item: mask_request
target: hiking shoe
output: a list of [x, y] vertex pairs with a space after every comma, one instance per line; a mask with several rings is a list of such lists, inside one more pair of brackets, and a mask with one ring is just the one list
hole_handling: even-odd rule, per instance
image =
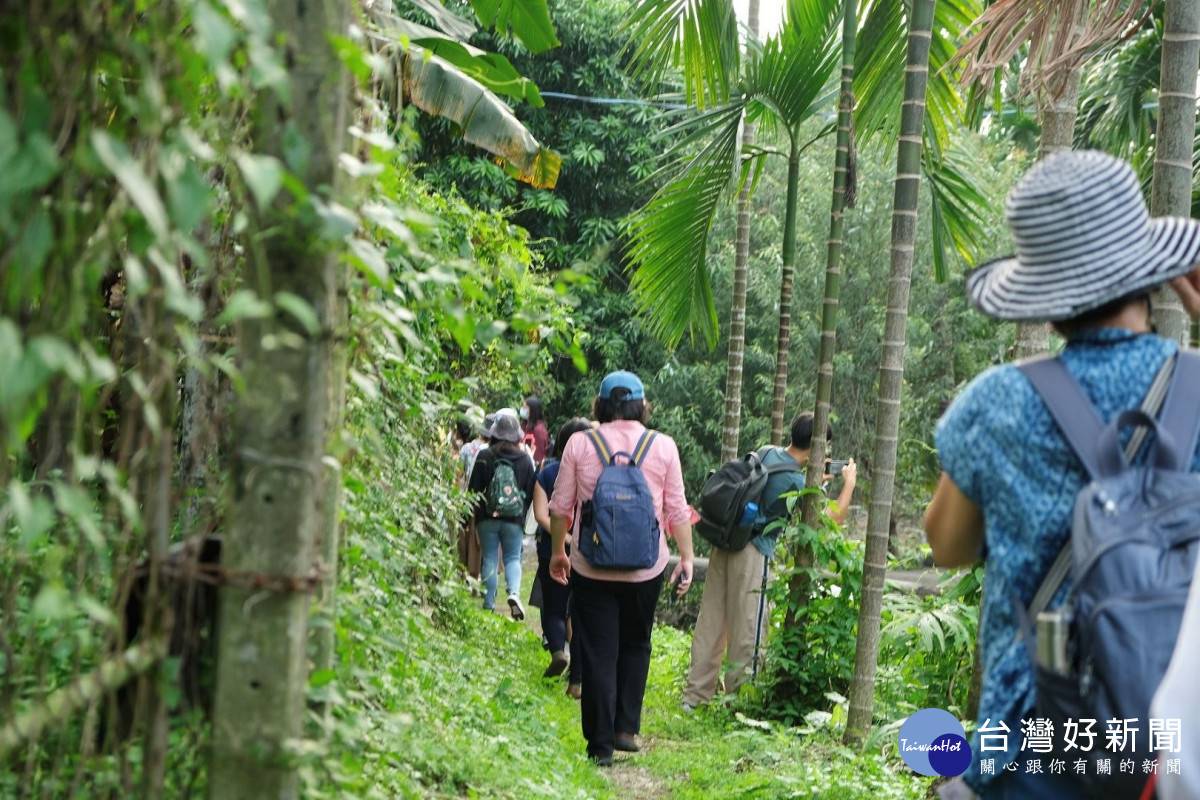
[[569, 659], [565, 651], [559, 650], [552, 653], [552, 658], [550, 664], [543, 673], [543, 677], [551, 678], [559, 676], [566, 669], [569, 664]]
[[634, 753], [640, 752], [640, 747], [638, 743], [637, 738], [634, 734], [622, 733], [615, 734], [614, 748], [619, 751]]
[[613, 763], [613, 756], [611, 754], [603, 756], [589, 755], [589, 757], [595, 766], [600, 767], [611, 767]]
[[525, 619], [525, 611], [518, 597], [515, 595], [509, 595], [507, 600], [510, 610], [512, 618], [519, 621]]
[[580, 683], [569, 683], [566, 690], [566, 694], [576, 700], [580, 700], [582, 695], [582, 688]]

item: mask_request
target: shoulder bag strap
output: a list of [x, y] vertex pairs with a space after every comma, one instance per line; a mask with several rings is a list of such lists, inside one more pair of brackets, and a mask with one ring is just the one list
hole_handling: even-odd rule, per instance
[[[1046, 609], [1070, 572], [1072, 560], [1071, 542], [1069, 537], [1067, 542], [1063, 545], [1028, 608], [1029, 620], [1035, 621], [1038, 614]], [[1153, 417], [1157, 416], [1166, 398], [1168, 389], [1172, 383], [1172, 375], [1175, 365], [1175, 359], [1168, 358], [1158, 372], [1141, 405], [1141, 410]], [[1148, 430], [1143, 426], [1138, 426], [1125, 449], [1125, 457], [1131, 461], [1141, 447]], [[1087, 406], [1095, 417], [1094, 410], [1089, 402]], [[1196, 359], [1195, 366], [1200, 368], [1200, 359]], [[1193, 441], [1192, 453], [1195, 446]], [[1200, 378], [1200, 373], [1195, 377]]]

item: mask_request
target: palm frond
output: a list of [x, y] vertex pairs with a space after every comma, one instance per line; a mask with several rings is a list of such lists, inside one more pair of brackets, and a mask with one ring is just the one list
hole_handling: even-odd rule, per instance
[[675, 346], [686, 335], [702, 339], [710, 348], [718, 341], [717, 318], [707, 259], [707, 240], [717, 207], [736, 184], [739, 138], [743, 108], [738, 102], [710, 111], [692, 133], [690, 141], [703, 142], [673, 180], [666, 184], [630, 220], [630, 267], [633, 271], [632, 290], [652, 333], [669, 346]]
[[1035, 90], [1056, 98], [1065, 89], [1068, 75], [1093, 53], [1136, 30], [1138, 21], [1146, 14], [1150, 5], [1149, 0], [996, 0], [975, 22], [976, 31], [959, 50], [957, 57], [965, 63], [963, 81], [990, 87], [998, 70], [1009, 64], [1022, 48], [1027, 48], [1021, 73], [1021, 92]]
[[968, 265], [973, 265], [978, 254], [975, 248], [984, 239], [985, 221], [995, 212], [988, 197], [980, 187], [980, 181], [974, 177], [969, 159], [953, 147], [943, 150], [930, 141], [930, 132], [926, 128], [926, 145], [923, 149], [923, 173], [931, 195], [932, 241], [935, 280], [944, 281], [949, 276], [948, 257], [953, 252]]
[[837, 11], [841, 4], [835, 0], [792, 0], [788, 8], [789, 15], [780, 31], [767, 39], [760, 50], [746, 63], [743, 90], [748, 100], [747, 117], [750, 122], [761, 123], [763, 117], [770, 116], [789, 132], [795, 132], [801, 124], [822, 107], [820, 100], [828, 94], [831, 82], [839, 63], [840, 45]]
[[1147, 175], [1152, 171], [1153, 153], [1153, 135], [1156, 125], [1156, 92], [1159, 83], [1162, 52], [1162, 23], [1156, 19], [1140, 31], [1124, 46], [1089, 64], [1081, 80], [1076, 140], [1077, 146], [1100, 149], [1128, 160]]
[[[860, 33], [855, 76], [855, 92], [858, 99], [855, 122], [859, 142], [865, 145], [873, 141], [892, 142], [898, 134], [907, 52], [908, 6], [903, 0], [875, 0], [866, 10]], [[964, 102], [958, 80], [961, 67], [954, 64], [957, 44], [982, 10], [982, 0], [939, 0], [935, 7], [926, 98], [926, 129], [941, 146], [947, 146], [952, 131], [979, 119], [979, 114], [969, 115], [968, 109], [975, 110]]]
[[630, 74], [638, 81], [655, 86], [663, 81], [671, 70], [678, 70], [683, 82], [683, 91], [688, 103], [699, 108], [706, 108], [721, 104], [729, 99], [740, 70], [740, 57], [737, 20], [731, 0], [642, 0], [633, 10], [626, 26], [630, 44], [627, 50]]

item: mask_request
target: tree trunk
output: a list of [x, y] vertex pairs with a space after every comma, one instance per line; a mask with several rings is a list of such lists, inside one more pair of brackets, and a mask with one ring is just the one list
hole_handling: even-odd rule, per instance
[[777, 352], [771, 442], [779, 445], [782, 440], [782, 430], [783, 408], [785, 400], [791, 333], [791, 318], [793, 299], [796, 240], [795, 228], [799, 189], [799, 154], [796, 139], [796, 132], [792, 132], [791, 146], [788, 165], [788, 177], [781, 273], [779, 322], [777, 340]]
[[869, 730], [873, 714], [873, 695], [878, 656], [881, 612], [893, 498], [906, 344], [906, 330], [917, 223], [922, 163], [922, 139], [931, 37], [935, 0], [914, 0], [909, 20], [908, 49], [894, 195], [891, 238], [891, 263], [880, 371], [870, 501], [854, 671], [845, 736], [846, 743], [861, 743]]
[[[1077, 112], [1080, 69], [1076, 68], [1067, 75], [1063, 86], [1054, 93], [1041, 99], [1038, 111], [1041, 133], [1038, 156], [1039, 160], [1054, 153], [1072, 149], [1074, 130]], [[1049, 327], [1044, 323], [1018, 323], [1015, 355], [1019, 360], [1049, 352]]]
[[[341, 454], [344, 449], [340, 439], [343, 417], [347, 364], [347, 355], [344, 342], [348, 335], [348, 301], [345, 284], [340, 271], [330, 309], [333, 333], [326, 429], [329, 436], [329, 451], [322, 466], [319, 497], [318, 550], [323, 578], [318, 597], [319, 625], [314, 627], [314, 671], [333, 669], [335, 658], [336, 599], [340, 536], [340, 505], [342, 490]], [[328, 706], [323, 706], [322, 711], [328, 712]]]
[[[738, 195], [736, 210], [736, 236], [727, 366], [721, 458], [722, 464], [737, 457], [739, 449], [741, 406], [745, 340], [745, 317], [748, 274], [751, 194], [750, 182], [748, 180]], [[760, 0], [749, 0], [747, 23], [751, 40], [758, 40]], [[744, 154], [754, 142], [754, 129], [748, 122], [744, 122], [741, 150]]]
[[[806, 476], [806, 484], [813, 487], [820, 486], [824, 472], [825, 434], [829, 424], [837, 314], [840, 291], [844, 222], [850, 164], [854, 102], [853, 86], [857, 15], [855, 0], [845, 0], [843, 14], [841, 82], [838, 117], [837, 140], [822, 314], [822, 325], [818, 361], [818, 374], [811, 454]], [[811, 563], [811, 551], [801, 545], [794, 555], [796, 570], [789, 584], [788, 624], [793, 623], [796, 609], [805, 603], [809, 587], [806, 569]], [[816, 527], [820, 510], [820, 503], [816, 494], [809, 493], [802, 497], [802, 518], [805, 525]], [[773, 418], [773, 441], [780, 442], [782, 435], [782, 405], [785, 398], [779, 394], [779, 383], [777, 377], [775, 402], [780, 421], [780, 430], [776, 432]]]
[[[310, 586], [329, 393], [329, 308], [339, 262], [301, 209], [287, 207], [281, 196], [265, 215], [248, 259], [247, 284], [265, 298], [287, 291], [305, 300], [317, 316], [320, 330], [312, 331], [281, 311], [269, 318], [242, 322], [238, 345], [244, 387], [234, 419], [235, 441], [231, 470], [231, 515], [221, 560], [228, 571], [266, 577], [266, 581], [230, 580], [220, 591], [217, 677], [208, 795], [215, 800], [297, 797], [298, 773], [287, 743], [302, 736], [308, 673], [306, 654]], [[289, 69], [289, 104], [272, 95], [261, 98], [254, 131], [259, 150], [282, 156], [285, 129], [294, 129], [308, 144], [306, 163], [290, 165], [307, 187], [334, 185], [348, 95], [344, 72], [329, 44], [329, 36], [343, 34], [347, 23], [346, 5], [340, 0], [273, 0], [267, 5]]]
[[[1200, 65], [1200, 4], [1192, 0], [1167, 0], [1164, 12], [1164, 38], [1162, 48], [1158, 114], [1151, 202], [1152, 216], [1190, 216], [1193, 173], [1193, 153], [1196, 124], [1196, 88], [1197, 70]], [[1153, 318], [1158, 333], [1187, 346], [1190, 335], [1189, 319], [1177, 296], [1169, 287], [1161, 287], [1153, 295]]]
[[[825, 432], [829, 424], [833, 374], [832, 364], [836, 341], [836, 325], [840, 294], [844, 223], [850, 161], [854, 100], [853, 89], [856, 25], [856, 0], [846, 0], [843, 11], [843, 47], [836, 152], [825, 280], [821, 318], [822, 328], [818, 357], [818, 373], [812, 444], [812, 453], [806, 476], [807, 486], [819, 486], [824, 473]], [[804, 498], [804, 522], [815, 527], [820, 504], [811, 493]]]

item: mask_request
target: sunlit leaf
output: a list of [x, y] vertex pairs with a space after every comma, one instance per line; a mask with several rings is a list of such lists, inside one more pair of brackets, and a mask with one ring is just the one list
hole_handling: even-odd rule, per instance
[[168, 230], [167, 216], [159, 194], [140, 166], [123, 143], [104, 131], [96, 129], [91, 133], [91, 144], [99, 159], [113, 174], [142, 214], [152, 231], [159, 237], [166, 237]]
[[482, 25], [502, 33], [510, 34], [517, 39], [532, 53], [540, 53], [560, 44], [555, 31], [546, 0], [471, 0], [471, 5]]
[[242, 153], [236, 157], [237, 164], [258, 208], [262, 210], [268, 207], [282, 186], [284, 171], [282, 163], [273, 156]]

